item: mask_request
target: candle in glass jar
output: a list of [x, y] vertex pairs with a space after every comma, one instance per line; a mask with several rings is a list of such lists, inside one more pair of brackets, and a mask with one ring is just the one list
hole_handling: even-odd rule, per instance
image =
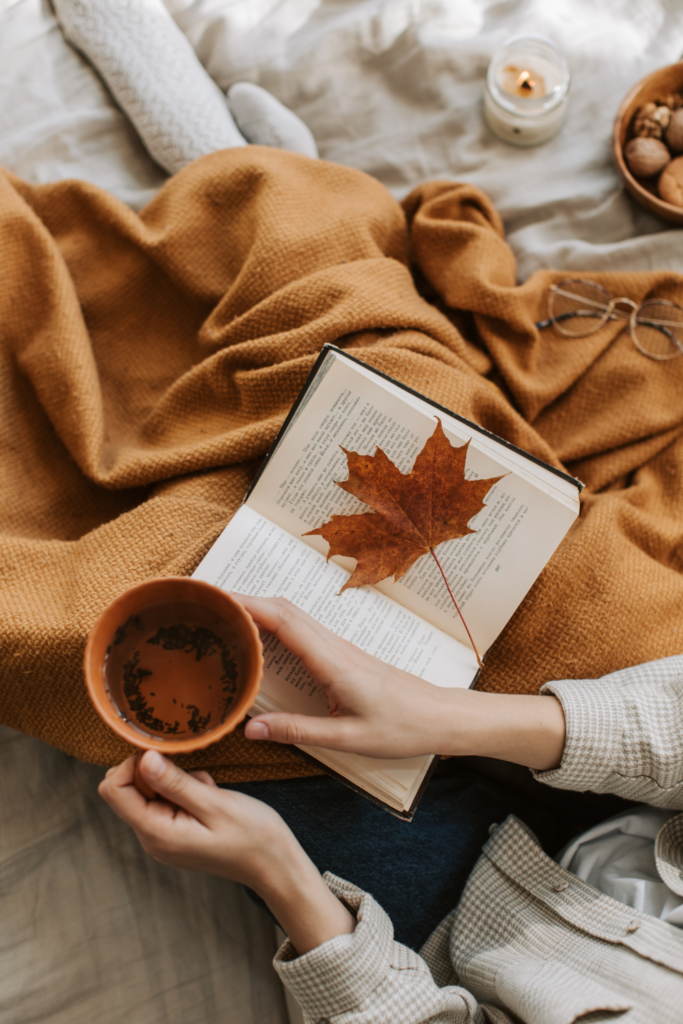
[[534, 146], [549, 140], [559, 131], [565, 116], [570, 77], [564, 55], [553, 42], [541, 36], [521, 36], [510, 39], [493, 57], [487, 71], [485, 91], [485, 110], [487, 122], [494, 133], [505, 141], [520, 146]]

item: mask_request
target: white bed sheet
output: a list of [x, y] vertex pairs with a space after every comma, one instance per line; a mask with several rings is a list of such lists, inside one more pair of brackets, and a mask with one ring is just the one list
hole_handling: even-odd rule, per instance
[[[380, 179], [398, 198], [422, 181], [438, 178], [470, 181], [486, 190], [502, 213], [523, 280], [537, 268], [551, 266], [571, 270], [668, 268], [683, 272], [682, 233], [635, 207], [620, 186], [609, 154], [612, 119], [624, 94], [641, 77], [683, 53], [683, 4], [674, 0], [342, 0], [164, 0], [206, 67], [223, 89], [242, 79], [262, 84], [307, 121], [324, 158], [359, 168]], [[91, 1024], [278, 1023], [287, 1019], [282, 994], [268, 961], [273, 949], [273, 927], [234, 885], [166, 870], [145, 858], [130, 834], [99, 801], [94, 791], [101, 772], [7, 729], [0, 734], [0, 1024]], [[88, 64], [64, 41], [47, 0], [0, 0], [0, 164], [33, 183], [80, 177], [104, 187], [134, 208], [142, 208], [166, 179]], [[528, 31], [549, 33], [565, 48], [573, 78], [568, 119], [559, 137], [539, 149], [517, 150], [493, 138], [481, 120], [481, 100], [484, 71], [492, 52], [507, 36]]]
[[87, 180], [111, 191], [123, 201], [139, 208], [153, 197], [166, 178], [165, 173], [150, 158], [132, 127], [114, 103], [100, 79], [91, 68], [65, 41], [47, 0], [0, 0], [0, 60], [0, 165], [31, 182], [42, 183], [75, 177]]
[[[493, 0], [164, 0], [210, 73], [223, 88], [244, 79], [263, 84], [310, 125], [323, 158], [357, 167], [380, 179], [398, 198], [419, 182], [437, 178], [472, 181], [491, 195], [503, 217], [522, 280], [539, 267], [552, 266], [575, 270], [683, 268], [680, 232], [641, 210], [624, 192], [611, 162], [611, 123], [622, 97], [638, 79], [661, 65], [676, 61], [683, 51], [683, 6], [676, 0], [520, 0], [495, 4]], [[0, 27], [0, 164], [30, 180], [43, 181], [76, 176], [98, 183], [138, 209], [165, 180], [90, 67], [63, 41], [47, 0], [0, 0], [6, 6]], [[573, 77], [567, 122], [558, 138], [537, 149], [519, 150], [495, 139], [481, 121], [482, 78], [491, 53], [509, 34], [542, 31], [558, 40], [566, 52]]]

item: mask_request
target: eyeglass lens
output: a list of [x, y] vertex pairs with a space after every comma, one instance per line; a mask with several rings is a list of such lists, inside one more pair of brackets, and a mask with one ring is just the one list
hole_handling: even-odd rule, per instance
[[559, 283], [551, 292], [549, 298], [549, 312], [551, 320], [560, 333], [570, 336], [578, 337], [593, 333], [606, 322], [611, 295], [599, 285], [584, 280], [566, 280]]
[[656, 300], [652, 300], [643, 304], [637, 312], [634, 342], [642, 353], [658, 360], [670, 359], [683, 354], [683, 309], [675, 304]]

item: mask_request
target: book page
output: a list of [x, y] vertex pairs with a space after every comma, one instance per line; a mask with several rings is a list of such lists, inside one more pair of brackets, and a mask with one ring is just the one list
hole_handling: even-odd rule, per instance
[[[365, 587], [338, 594], [349, 573], [243, 504], [192, 576], [227, 590], [261, 596], [284, 596], [316, 618], [318, 622], [384, 661], [440, 686], [469, 688], [478, 667], [472, 651], [374, 589]], [[283, 710], [293, 713], [321, 716], [329, 714], [327, 696], [296, 657], [270, 633], [263, 632], [264, 674], [260, 692], [249, 714]], [[337, 772], [399, 810], [409, 807], [432, 760], [431, 755], [402, 759], [380, 759], [310, 747], [301, 747]]]
[[[328, 521], [332, 514], [349, 514], [369, 511], [366, 505], [336, 486], [335, 481], [348, 479], [347, 460], [340, 446], [364, 454], [373, 454], [378, 445], [404, 474], [410, 471], [416, 457], [435, 428], [437, 413], [430, 415], [402, 400], [385, 388], [381, 377], [367, 376], [332, 352], [247, 500], [249, 505], [310, 547], [326, 555], [329, 547], [323, 538], [301, 536]], [[525, 596], [574, 519], [577, 511], [556, 500], [548, 491], [512, 471], [488, 491], [485, 508], [468, 523], [477, 533], [439, 545], [438, 556], [480, 652], [486, 651]], [[421, 557], [398, 583], [388, 580], [374, 587], [469, 647], [469, 641], [433, 558], [428, 555]], [[468, 480], [505, 474], [509, 467], [478, 448], [475, 434], [468, 453], [466, 472]], [[441, 417], [446, 435], [456, 447], [469, 437], [457, 420]], [[334, 560], [351, 572], [355, 560], [338, 558]]]
[[[387, 663], [440, 686], [469, 686], [476, 672], [476, 661], [471, 650], [373, 588], [365, 586], [338, 594], [348, 577], [347, 572], [247, 506], [243, 504], [193, 575], [223, 589], [249, 595], [286, 597], [333, 632]], [[263, 636], [265, 668], [262, 690], [265, 696], [290, 712], [319, 715], [328, 713], [327, 697], [305, 669], [301, 661], [270, 633]]]
[[350, 360], [341, 353], [333, 354], [337, 361], [351, 366], [355, 372], [377, 382], [389, 393], [431, 417], [439, 416], [445, 424], [451, 424], [458, 436], [476, 438], [476, 446], [495, 460], [501, 460], [518, 475], [528, 480], [536, 487], [552, 495], [555, 499], [564, 503], [575, 511], [578, 503], [578, 495], [582, 486], [578, 480], [558, 472], [548, 464], [538, 461], [522, 450], [507, 444], [501, 439], [468, 421], [463, 421], [446, 410], [437, 409], [426, 399], [400, 386], [397, 382], [381, 377], [368, 366]]

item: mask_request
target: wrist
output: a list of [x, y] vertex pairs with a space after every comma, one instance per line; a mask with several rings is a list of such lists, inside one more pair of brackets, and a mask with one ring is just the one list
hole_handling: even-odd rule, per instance
[[288, 884], [301, 874], [310, 870], [311, 861], [285, 822], [281, 820], [279, 830], [263, 838], [259, 846], [251, 852], [249, 877], [243, 880], [243, 884], [254, 890], [265, 902], [278, 898], [281, 890], [286, 891]]
[[565, 720], [560, 702], [550, 695], [528, 695], [496, 694], [470, 690], [443, 690], [433, 698], [430, 714], [435, 753], [453, 756], [483, 756], [506, 760], [539, 770], [555, 769], [561, 761], [565, 739]]
[[472, 690], [449, 689], [433, 686], [427, 703], [424, 727], [430, 738], [432, 752], [444, 756], [470, 756], [478, 754], [484, 743], [484, 732], [488, 730], [486, 709], [479, 700], [479, 694]]
[[348, 910], [328, 888], [318, 870], [290, 832], [292, 843], [279, 847], [270, 870], [262, 875], [255, 889], [267, 905], [297, 951], [300, 956], [338, 935], [352, 933], [357, 922]]

